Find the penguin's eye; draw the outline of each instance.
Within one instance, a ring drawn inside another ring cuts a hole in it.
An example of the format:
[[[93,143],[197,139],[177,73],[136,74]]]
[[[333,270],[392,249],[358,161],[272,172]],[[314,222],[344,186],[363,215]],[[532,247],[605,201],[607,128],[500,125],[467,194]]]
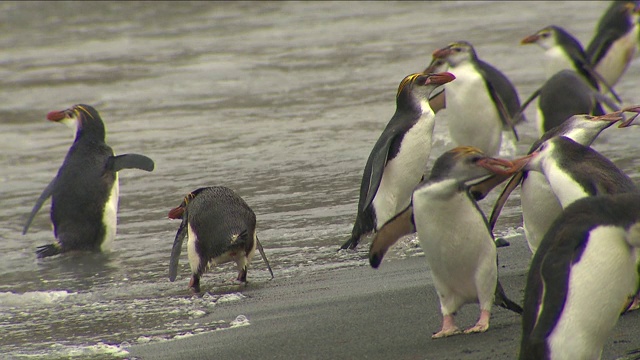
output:
[[[548,38],[551,34],[549,32],[545,32],[540,35],[542,38]]]
[[[472,157],[471,157],[470,161],[472,161],[470,162],[474,164],[476,163],[482,159],[482,157],[478,156],[474,156]]]
[[[455,47],[451,49],[453,50],[453,51],[458,53],[462,51],[463,50],[459,47]]]

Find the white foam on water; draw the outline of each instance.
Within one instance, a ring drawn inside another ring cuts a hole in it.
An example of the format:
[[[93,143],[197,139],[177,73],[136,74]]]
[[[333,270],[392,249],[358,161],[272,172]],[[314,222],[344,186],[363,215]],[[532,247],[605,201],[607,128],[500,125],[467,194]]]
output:
[[[72,296],[77,295],[77,292],[59,291],[34,291],[32,292],[19,293],[7,292],[0,292],[0,307],[22,307],[32,305],[42,305],[59,303]]]

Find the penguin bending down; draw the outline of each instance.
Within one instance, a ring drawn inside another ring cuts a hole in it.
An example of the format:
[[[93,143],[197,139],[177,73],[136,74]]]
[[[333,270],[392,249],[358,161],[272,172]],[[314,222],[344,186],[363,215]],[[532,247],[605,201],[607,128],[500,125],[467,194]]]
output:
[[[440,338],[460,333],[454,322],[454,314],[465,303],[479,303],[481,311],[478,322],[464,333],[484,332],[488,329],[491,307],[493,303],[518,313],[522,313],[522,308],[507,298],[497,278],[497,252],[493,237],[484,215],[469,193],[467,183],[496,174],[508,174],[515,168],[509,161],[487,157],[478,148],[458,147],[443,154],[436,161],[428,179],[420,183],[414,190],[411,205],[384,225],[376,235],[370,247],[369,256],[371,267],[378,268],[386,252],[399,238],[416,230],[429,267],[440,302],[443,318],[442,329],[431,337]]]
[[[489,220],[490,228],[493,229],[501,210],[510,194],[521,183],[521,201],[524,232],[530,249],[534,254],[541,240],[551,224],[561,213],[562,207],[557,195],[552,188],[543,173],[538,171],[529,171],[524,167],[521,172],[516,173],[505,187],[496,202]],[[559,126],[548,131],[537,141],[532,145],[528,153],[530,156],[549,140],[561,136],[568,138],[585,147],[589,147],[601,132],[623,118],[618,112],[596,117],[583,114],[573,116]],[[572,151],[584,152],[589,153],[591,158],[597,158],[598,164],[603,162],[604,166],[592,165],[601,168],[606,167],[611,168],[611,163],[601,155],[589,150],[571,150],[563,151],[566,141],[562,141],[561,149],[556,148],[555,155],[548,156],[552,174],[564,174],[568,171],[581,172],[589,171],[589,164],[586,159],[573,161],[571,155]],[[570,143],[566,146],[574,149],[579,146]],[[557,186],[561,188],[565,183],[556,182]],[[560,177],[554,176],[553,181],[560,181]],[[587,181],[590,176],[585,173],[583,177]],[[547,154],[551,151],[552,146],[547,149]],[[522,165],[527,160],[521,160]]]
[[[524,302],[523,325],[519,360],[600,359],[605,342],[609,337],[622,309],[637,290],[639,281],[636,258],[640,245],[640,194],[618,194],[593,196],[578,200],[569,205],[552,225],[534,256],[528,273]]]
[[[612,85],[606,82],[602,76],[592,67],[579,41],[570,34],[564,29],[558,26],[552,25],[539,30],[534,34],[528,36],[521,40],[521,44],[531,44],[536,43],[545,50],[545,73],[547,79],[563,69],[573,70],[584,77],[587,82],[596,90],[600,90],[600,85],[603,85],[614,97],[619,104],[621,100],[611,87]]]
[[[399,86],[396,99],[396,111],[372,149],[364,169],[360,190],[357,213],[351,236],[339,249],[354,249],[362,237],[375,231],[387,221],[410,203],[411,193],[413,189],[421,180],[426,170],[426,166],[431,150],[434,125],[434,113],[429,104],[429,95],[439,86],[453,81],[455,77],[451,73],[443,72],[435,74],[413,74],[404,78]]]
[[[149,171],[154,170],[154,162],[148,157],[137,154],[127,154],[115,156],[113,150],[105,142],[105,127],[97,110],[90,106],[80,104],[66,110],[50,112],[47,116],[48,120],[77,126],[75,139],[66,156],[56,176],[48,185],[37,200],[23,229],[25,235],[33,219],[45,201],[51,196],[51,218],[54,228],[55,243],[38,247],[36,252],[38,259],[74,250],[99,251],[109,250],[116,233],[118,203],[119,197],[118,170],[133,168]]]
[[[520,107],[520,103],[516,89],[506,76],[494,67],[479,59],[472,45],[464,41],[458,41],[432,53],[433,60],[424,72],[428,73],[441,70],[448,66],[448,70],[456,77],[456,81],[446,86],[444,93],[447,122],[451,139],[456,146],[473,146],[478,148],[488,155],[493,156],[499,153],[502,140],[502,130],[513,132],[514,139],[518,139],[514,124],[524,118],[521,112],[519,117],[515,117]]]
[[[192,277],[189,286],[195,293],[200,293],[200,278],[210,267],[232,261],[236,263],[238,271],[237,282],[246,282],[248,268],[257,247],[272,277],[273,273],[265,254],[256,234],[256,215],[243,199],[230,189],[222,186],[200,188],[188,194],[180,205],[170,211],[168,217],[172,219],[183,219],[176,235],[171,254],[169,270],[169,279],[172,283],[176,279],[183,240],[188,234],[188,257],[192,273]]]
[[[639,16],[640,12],[640,5],[635,1],[613,1],[598,23],[595,34],[585,51],[588,59],[592,66],[604,79],[610,86],[614,87],[638,52],[638,39],[640,32]]]
[[[606,114],[601,104],[606,104],[608,108],[619,110],[615,102],[588,85],[584,79],[572,70],[561,70],[546,81],[543,86],[534,92],[522,105],[520,112],[524,112],[529,103],[539,96],[537,108],[537,117],[536,121],[539,135],[542,136],[548,131],[558,126],[567,119],[574,115],[582,114],[586,114],[598,116]]]

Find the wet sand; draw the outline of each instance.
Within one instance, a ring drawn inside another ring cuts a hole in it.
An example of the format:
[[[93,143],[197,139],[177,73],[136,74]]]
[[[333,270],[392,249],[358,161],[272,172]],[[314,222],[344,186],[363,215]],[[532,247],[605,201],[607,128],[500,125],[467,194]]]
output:
[[[278,278],[266,283],[250,283],[242,293],[248,297],[241,301],[222,304],[206,317],[197,319],[199,323],[218,321],[230,322],[240,315],[247,316],[250,325],[163,342],[137,346],[127,349],[132,359],[391,359],[437,359],[444,360],[517,359],[521,330],[520,316],[507,310],[494,306],[489,330],[483,334],[459,335],[437,340],[431,340],[431,334],[439,329],[441,318],[438,299],[423,255],[409,258],[383,262],[378,270],[371,269],[365,261],[361,267],[320,272],[304,277]],[[508,296],[521,304],[530,256],[523,238],[511,239],[511,246],[499,249],[500,266],[499,276]],[[640,310],[621,317],[604,350],[602,359],[639,359],[640,354],[628,355],[632,350],[640,348]],[[462,328],[473,326],[478,315],[478,306],[470,304],[463,307],[456,318],[457,325]],[[207,285],[205,277],[203,290],[213,292]],[[368,242],[364,242],[363,248],[368,248]]]

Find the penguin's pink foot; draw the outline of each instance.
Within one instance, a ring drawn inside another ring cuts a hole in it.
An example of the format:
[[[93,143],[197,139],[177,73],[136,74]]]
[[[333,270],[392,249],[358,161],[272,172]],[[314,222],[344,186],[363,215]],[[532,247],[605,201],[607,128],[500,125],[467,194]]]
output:
[[[484,332],[488,330],[489,326],[490,312],[486,310],[482,310],[481,313],[480,318],[476,324],[472,327],[465,330],[464,332],[465,334],[476,333]]]
[[[460,334],[461,332],[459,328],[455,326],[454,322],[453,315],[444,315],[443,320],[442,329],[438,332],[432,335],[432,339],[442,338],[454,335]]]

